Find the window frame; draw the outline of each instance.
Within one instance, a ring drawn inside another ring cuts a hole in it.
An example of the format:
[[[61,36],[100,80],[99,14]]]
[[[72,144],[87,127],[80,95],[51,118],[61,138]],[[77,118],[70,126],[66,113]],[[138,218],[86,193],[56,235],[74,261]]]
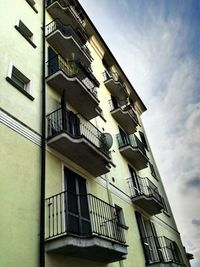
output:
[[[38,13],[38,11],[36,7],[37,3],[36,5],[36,1],[32,0],[25,0],[35,12],[36,13]]]
[[[17,89],[31,100],[33,101],[34,99],[30,92],[31,92],[31,80],[24,75],[21,71],[12,64],[10,64],[8,72],[6,79],[7,81]],[[19,85],[17,82],[17,80],[25,85],[24,86],[24,87]],[[17,79],[15,80],[14,78],[13,80],[13,76]]]
[[[159,180],[154,166],[151,162],[149,162],[150,172],[151,170],[151,175],[158,181]]]
[[[126,230],[130,229],[129,228],[126,224],[125,222],[124,211],[123,213],[123,208],[122,208],[116,204],[113,206],[115,206],[116,212],[116,218],[119,219],[117,222],[118,225],[122,228]]]
[[[34,42],[34,36],[30,29],[22,22],[23,21],[19,19],[16,24],[15,27],[15,28],[29,43],[35,48],[37,47]]]
[[[149,151],[149,149],[147,139],[144,132],[140,131],[139,130],[139,134],[141,141],[143,144],[146,150]]]

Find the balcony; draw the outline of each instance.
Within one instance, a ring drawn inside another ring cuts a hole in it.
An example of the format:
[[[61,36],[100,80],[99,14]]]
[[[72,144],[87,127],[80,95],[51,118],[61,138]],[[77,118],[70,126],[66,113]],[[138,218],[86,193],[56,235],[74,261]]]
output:
[[[127,104],[128,94],[124,85],[123,86],[123,81],[122,81],[117,73],[116,73],[105,71],[103,74],[104,79],[104,83],[107,89],[108,89],[112,96],[116,98],[120,104],[120,105],[124,105]]]
[[[112,100],[109,100],[111,114],[113,117],[118,123],[128,134],[134,134],[132,133],[136,132],[136,128],[138,124],[138,121],[136,113],[134,111],[131,107],[127,107],[127,105],[123,110],[119,105],[115,105]]]
[[[146,237],[142,239],[142,242],[145,254],[146,262],[146,266],[157,267],[169,267],[186,266],[183,262],[181,254],[176,242],[173,241],[169,239],[164,236],[157,237],[155,236],[149,236],[151,237]]]
[[[71,5],[71,1],[67,0],[47,0],[47,3],[46,8],[51,17],[55,19],[60,19],[63,24],[70,24],[75,28],[77,28],[84,32],[85,30],[84,28],[86,24],[82,14],[80,10],[77,5]]]
[[[137,177],[129,178],[128,181],[132,202],[139,207],[151,215],[155,215],[160,213],[163,208],[162,198],[161,197],[156,186],[147,178],[143,178],[138,176]]]
[[[112,206],[100,199],[90,194],[84,195],[76,195],[66,191],[65,191],[46,199],[46,251],[64,255],[67,255],[80,258],[84,258],[95,261],[109,263],[125,259],[127,254],[127,248],[123,228],[118,223],[115,207]],[[77,204],[81,202],[81,207]]]
[[[58,19],[56,19],[48,24],[47,26],[46,24],[46,38],[48,42],[63,58],[74,59],[79,59],[88,67],[89,67],[93,59],[92,58],[89,50],[87,47],[81,40],[70,24],[69,25],[65,25]]]
[[[100,175],[104,174],[110,171],[111,165],[113,165],[105,138],[105,135],[98,130],[93,124],[88,121],[81,118],[73,113],[62,108],[55,111],[51,113],[47,116],[48,134],[47,139],[48,145],[57,151],[73,161],[80,166],[96,177]]]
[[[118,134],[117,137],[118,144],[120,152],[137,170],[140,170],[146,168],[149,160],[146,154],[146,152],[143,143],[134,135]]]
[[[65,90],[65,95],[68,103],[69,103],[79,112],[86,118],[89,120],[101,114],[101,110],[98,105],[99,105],[99,101],[97,97],[97,86],[99,86],[99,83],[89,69],[84,66],[80,61],[76,62],[77,61],[69,61],[67,62],[62,58],[58,55],[50,59],[47,63],[47,75],[46,80],[49,85],[53,88],[60,94],[62,95]]]

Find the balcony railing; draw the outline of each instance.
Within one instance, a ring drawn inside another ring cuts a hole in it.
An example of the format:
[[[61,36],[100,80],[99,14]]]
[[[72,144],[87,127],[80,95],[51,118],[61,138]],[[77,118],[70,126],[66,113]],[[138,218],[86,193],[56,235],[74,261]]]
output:
[[[152,236],[144,238],[143,237],[142,241],[145,253],[145,256],[148,264],[159,263],[157,262],[168,263],[176,263],[177,265],[184,266],[183,262],[179,253],[177,244],[173,241],[163,236],[158,237]]]
[[[138,119],[136,114],[134,110],[129,106],[124,106],[123,110],[122,107],[118,104],[114,104],[111,98],[109,101],[110,111],[116,110],[117,109],[121,109],[122,112],[124,112],[128,113],[131,118],[136,122],[137,125],[138,123]]]
[[[136,187],[133,182],[133,178],[132,177],[127,179],[128,181],[129,186],[131,195],[131,199],[132,198],[136,197],[140,195],[144,195],[147,197],[152,197],[157,200],[160,204],[160,205],[164,205],[162,203],[162,198],[159,193],[158,190],[158,188],[146,177],[141,177],[137,176],[137,181],[138,185]]]
[[[87,54],[88,58],[92,61],[92,57],[91,56],[90,51],[86,45],[82,42],[74,30],[71,25],[65,25],[58,19],[53,20],[53,21],[46,25],[46,36],[47,36],[53,32],[57,30],[59,30],[64,36],[69,37],[73,37],[73,38],[78,44],[83,51]]]
[[[131,147],[139,149],[142,153],[143,155],[147,156],[146,153],[145,147],[144,146],[142,142],[138,139],[136,135],[132,134],[132,135],[121,134],[117,134],[117,139],[119,147],[120,148],[126,146],[131,146]]]
[[[71,5],[68,3],[67,3],[63,0],[47,0],[47,7],[54,3],[54,2],[58,2],[61,6],[63,8],[69,8],[72,13],[80,25],[84,28],[85,26],[85,22],[83,18],[82,19],[79,13],[76,9],[76,7]]]
[[[112,79],[116,82],[119,82],[120,83],[122,87],[124,87],[123,83],[124,84],[122,80],[119,76],[117,72],[112,72],[107,70],[103,72],[103,76],[104,82],[110,79]]]
[[[89,237],[96,236],[112,240],[119,243],[124,244],[126,243],[123,229],[118,222],[116,214],[116,209],[112,206],[100,199],[96,197],[91,194],[83,195],[76,195],[66,191],[60,193],[50,197],[46,199],[47,207],[47,223],[46,240],[64,235],[70,234],[74,234],[84,238],[85,237]],[[80,215],[76,208],[78,198],[81,204],[82,203],[81,207],[82,211]],[[71,201],[70,204],[70,209],[69,211],[68,204],[69,199]],[[75,221],[78,222],[75,226]],[[71,203],[74,201],[74,204]]]
[[[102,132],[97,129],[91,122],[86,120],[80,119],[78,115],[75,115],[75,114],[64,109],[61,109],[61,108],[51,113],[47,116],[48,128],[48,134],[47,138],[50,138],[61,133],[65,132],[74,138],[78,138],[83,137],[87,139],[90,143],[96,147],[108,157],[110,153],[104,136]]]
[[[71,78],[73,77],[77,77],[80,81],[95,98],[98,99],[97,96],[97,86],[99,86],[99,83],[89,69],[82,64],[81,61],[70,61],[66,62],[61,56],[57,55],[56,56],[50,59],[46,62],[47,66],[47,76],[49,76],[56,73],[56,72],[60,70],[61,71],[69,77]]]

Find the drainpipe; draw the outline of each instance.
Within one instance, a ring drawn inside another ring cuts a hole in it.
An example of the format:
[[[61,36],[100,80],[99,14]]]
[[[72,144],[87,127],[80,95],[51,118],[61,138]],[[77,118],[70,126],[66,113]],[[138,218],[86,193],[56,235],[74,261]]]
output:
[[[42,105],[41,126],[41,130],[42,134],[41,141],[41,174],[40,195],[40,231],[39,252],[39,266],[41,267],[45,267],[45,229],[44,231],[45,223],[45,176],[46,168],[45,170],[46,160],[46,129],[46,96],[45,75],[45,59],[46,61],[45,54],[45,0],[43,0],[43,8],[42,29]]]

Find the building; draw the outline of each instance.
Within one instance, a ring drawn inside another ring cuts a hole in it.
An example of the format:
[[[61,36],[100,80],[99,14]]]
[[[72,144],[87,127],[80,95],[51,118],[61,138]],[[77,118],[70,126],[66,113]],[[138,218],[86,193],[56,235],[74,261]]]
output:
[[[74,0],[49,0],[45,3],[41,0],[0,1],[1,25],[1,40],[0,47],[2,52],[0,75],[0,116],[1,184],[0,188],[1,210],[0,230],[1,234],[0,249],[0,266],[13,267],[27,266],[32,267],[44,266],[97,267],[107,266],[111,267],[180,266],[190,266],[177,229],[160,176],[149,145],[140,115],[147,109],[144,104],[89,18],[78,2]]]

